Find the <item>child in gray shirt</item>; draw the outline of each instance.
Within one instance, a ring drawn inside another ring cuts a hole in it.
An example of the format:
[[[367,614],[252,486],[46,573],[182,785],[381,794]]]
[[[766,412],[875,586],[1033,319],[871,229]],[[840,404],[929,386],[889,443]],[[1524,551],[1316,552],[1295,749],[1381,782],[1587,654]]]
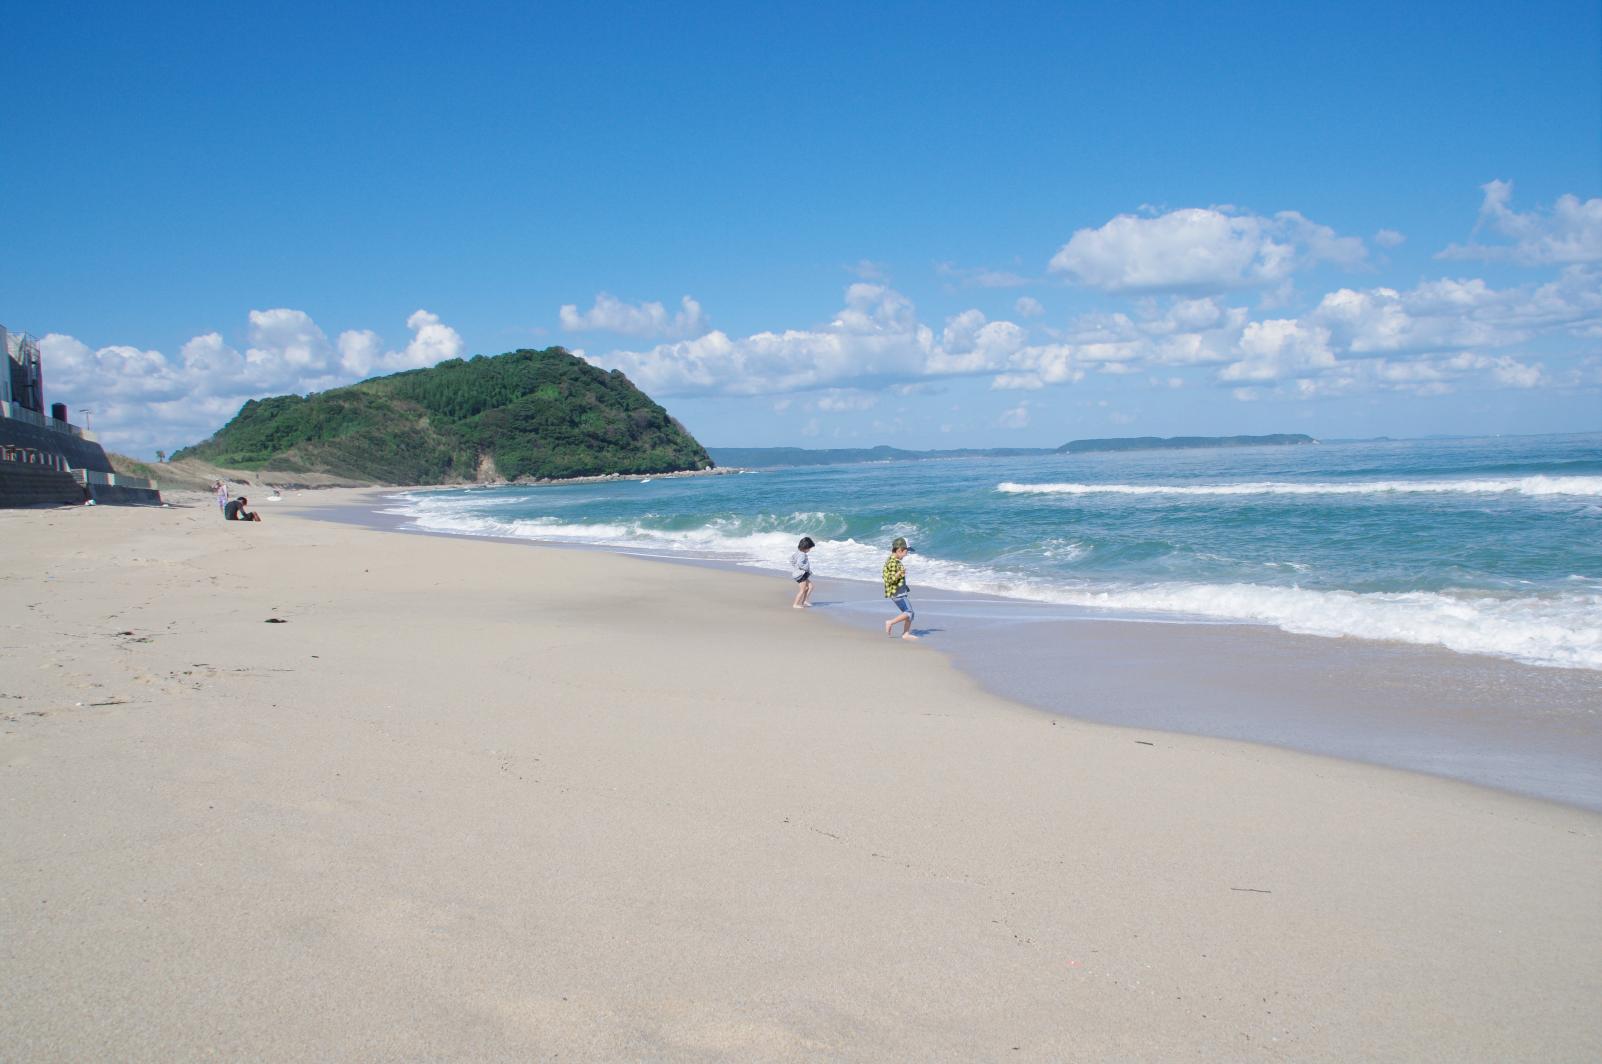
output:
[[[797,609],[809,608],[812,589],[811,569],[808,554],[815,545],[811,537],[804,537],[799,541],[797,550],[791,557],[791,568],[792,578],[798,586],[792,606]]]

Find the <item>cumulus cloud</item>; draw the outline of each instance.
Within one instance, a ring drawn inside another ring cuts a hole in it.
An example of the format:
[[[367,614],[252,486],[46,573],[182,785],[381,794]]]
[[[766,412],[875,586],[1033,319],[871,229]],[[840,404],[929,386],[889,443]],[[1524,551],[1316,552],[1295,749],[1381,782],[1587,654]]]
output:
[[[1401,360],[1384,358],[1341,361],[1322,373],[1238,388],[1233,393],[1238,400],[1253,401],[1270,398],[1306,400],[1386,390],[1406,392],[1423,397],[1445,395],[1467,385],[1522,389],[1536,388],[1550,383],[1543,366],[1524,362],[1514,356],[1463,352],[1454,355]]]
[[[746,337],[731,337],[718,329],[694,339],[658,345],[645,351],[617,351],[601,356],[588,356],[592,363],[622,370],[650,395],[779,394],[850,383],[883,383],[924,377],[928,360],[939,352],[932,330],[918,322],[912,302],[888,286],[861,282],[847,287],[844,305],[829,323],[815,328],[760,332]]]
[[[1579,266],[1566,269],[1556,280],[1540,285],[1495,289],[1480,279],[1442,279],[1424,282],[1407,292],[1381,287],[1358,291],[1343,288],[1324,297],[1309,317],[1330,329],[1337,345],[1356,355],[1444,352],[1479,347],[1499,347],[1523,342],[1545,332],[1564,331],[1580,332],[1602,321],[1602,271]]]
[[[558,311],[562,327],[570,332],[603,331],[648,338],[691,337],[707,332],[708,320],[699,303],[687,295],[681,298],[679,311],[671,316],[661,302],[643,302],[637,305],[626,303],[602,291],[597,295],[593,307],[581,314],[575,304],[563,305]]]
[[[1053,328],[1026,324],[1044,308],[1029,296],[1015,301],[1018,321],[992,320],[975,307],[950,315],[939,326],[924,325],[911,301],[887,285],[863,282],[847,287],[843,307],[823,325],[735,337],[716,330],[692,339],[589,357],[596,364],[624,369],[646,391],[666,395],[783,394],[831,389],[868,393],[890,388],[909,393],[943,377],[985,376],[995,389],[1029,391],[1082,381],[1090,374],[1137,374],[1171,388],[1211,380],[1250,398],[1273,394],[1315,395],[1378,388],[1410,389],[1424,395],[1473,382],[1491,387],[1528,388],[1574,382],[1574,373],[1553,373],[1520,348],[1591,342],[1602,334],[1602,271],[1588,262],[1570,262],[1554,280],[1500,289],[1479,278],[1436,278],[1405,289],[1383,286],[1338,288],[1309,303],[1297,296],[1291,275],[1318,263],[1363,267],[1366,245],[1289,210],[1269,217],[1223,206],[1119,216],[1097,229],[1080,229],[1052,260],[1051,270],[1085,286],[1134,297],[1125,310],[1097,310]],[[1548,216],[1517,215],[1508,205],[1511,186],[1488,186],[1484,223],[1518,239],[1524,258],[1554,262],[1582,255],[1590,206],[1568,198]],[[1396,230],[1380,230],[1375,244],[1395,248],[1405,239]],[[1256,288],[1256,309],[1240,306],[1239,292]],[[967,279],[976,273],[941,263],[945,276]],[[1191,368],[1199,370],[1182,379],[1172,372]]]
[[[1243,358],[1224,367],[1218,375],[1222,381],[1245,381],[1274,380],[1320,373],[1336,366],[1336,359],[1329,345],[1329,331],[1323,327],[1285,319],[1250,322],[1243,331],[1238,346]]]
[[[1167,384],[1174,368],[1206,368],[1216,383],[1262,391],[1297,382],[1303,396],[1364,388],[1410,388],[1423,394],[1474,379],[1498,387],[1535,387],[1555,382],[1539,365],[1507,350],[1548,336],[1590,337],[1602,329],[1602,277],[1592,267],[1574,266],[1549,283],[1497,290],[1480,279],[1436,279],[1405,290],[1382,287],[1337,289],[1302,313],[1258,317],[1218,295],[1139,300],[1130,312],[1091,312],[1037,337],[1019,322],[991,319],[974,307],[949,316],[938,331],[922,323],[912,302],[888,286],[860,283],[847,288],[843,307],[825,325],[735,337],[716,330],[696,339],[588,357],[595,364],[623,370],[648,393],[664,395],[777,395],[834,388],[808,409],[837,412],[884,388],[918,391],[940,377],[987,376],[994,389],[1030,391],[1082,381],[1090,374],[1146,374]]]
[[[217,331],[196,336],[182,345],[175,356],[118,344],[94,349],[68,334],[49,334],[40,340],[49,394],[63,396],[73,408],[92,408],[95,430],[110,449],[146,456],[200,441],[229,420],[246,400],[270,395],[318,391],[348,383],[369,375],[425,366],[462,355],[464,344],[455,330],[424,309],[407,318],[412,340],[401,350],[387,350],[375,332],[349,329],[333,344],[310,316],[296,309],[252,310],[248,316],[247,345],[242,351],[227,343]]]
[[[1437,254],[1439,260],[1503,260],[1529,266],[1602,262],[1602,197],[1582,201],[1572,194],[1561,195],[1549,211],[1516,212],[1511,208],[1513,182],[1494,180],[1481,186],[1484,196],[1475,230],[1476,235],[1487,231],[1507,238],[1507,243],[1487,244],[1472,241],[1463,245],[1453,244]]]
[[[1294,272],[1324,261],[1352,267],[1364,261],[1367,249],[1360,238],[1343,237],[1291,210],[1265,217],[1224,207],[1180,209],[1149,218],[1123,213],[1096,229],[1079,229],[1049,262],[1049,269],[1075,284],[1113,293],[1220,293],[1235,289],[1281,285]]]
[[[1033,389],[1080,380],[1088,373],[1153,372],[1161,367],[1212,366],[1215,382],[1242,387],[1250,399],[1272,394],[1308,397],[1373,389],[1399,389],[1429,395],[1474,382],[1490,387],[1523,388],[1548,386],[1559,382],[1539,364],[1505,350],[1552,337],[1590,337],[1602,324],[1602,275],[1592,268],[1575,266],[1550,283],[1498,290],[1479,279],[1439,279],[1402,291],[1390,288],[1340,289],[1327,295],[1304,314],[1254,319],[1244,308],[1228,306],[1216,297],[1171,300],[1165,307],[1142,300],[1139,313],[1088,313],[1054,334],[1058,343],[1014,345],[993,365],[992,388]],[[978,333],[972,316],[961,316],[942,336],[949,346]]]
[[[369,330],[348,330],[340,334],[337,343],[340,366],[346,376],[366,377],[431,366],[461,356],[464,346],[460,336],[435,315],[420,309],[407,319],[407,327],[415,332],[412,340],[401,351],[384,351],[381,337]]]

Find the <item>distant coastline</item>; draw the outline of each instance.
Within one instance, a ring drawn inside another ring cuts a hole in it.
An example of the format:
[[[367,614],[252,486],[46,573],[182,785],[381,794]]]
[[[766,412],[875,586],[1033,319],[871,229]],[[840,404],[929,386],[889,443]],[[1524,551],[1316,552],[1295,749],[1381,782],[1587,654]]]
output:
[[[1150,437],[1090,439],[1071,441],[1056,449],[1058,453],[1088,453],[1092,452],[1170,449],[1194,449],[1232,447],[1285,446],[1312,445],[1319,441],[1305,434],[1271,434],[1254,436],[1198,437],[1172,437],[1168,438]]]
[[[870,448],[846,448],[812,449],[793,447],[708,447],[707,451],[717,465],[745,468],[846,464],[894,461],[916,461],[980,457],[1014,457],[1047,455],[1055,452],[1054,448],[974,448],[924,451],[902,449],[882,445]]]
[[[895,461],[919,461],[981,457],[995,458],[1036,456],[1063,453],[1085,453],[1134,450],[1303,445],[1316,444],[1318,440],[1302,434],[1274,434],[1259,436],[1195,437],[1142,437],[1074,440],[1055,448],[970,448],[935,450],[909,450],[882,445],[870,448],[841,448],[811,449],[795,447],[708,447],[707,451],[717,465],[747,468],[844,464]]]

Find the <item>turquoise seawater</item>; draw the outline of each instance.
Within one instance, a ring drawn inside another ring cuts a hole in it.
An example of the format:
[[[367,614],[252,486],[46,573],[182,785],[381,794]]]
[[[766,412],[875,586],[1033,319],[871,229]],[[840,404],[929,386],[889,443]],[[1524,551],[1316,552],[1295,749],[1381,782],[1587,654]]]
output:
[[[812,565],[820,581],[833,577],[875,581],[891,538],[905,535],[918,550],[908,566],[913,588],[967,591],[1126,615],[1268,624],[1298,633],[1396,640],[1544,665],[1602,669],[1602,433],[1562,436],[1335,443],[1301,446],[875,463],[568,485],[412,492],[391,501],[416,527],[432,531],[569,543],[782,570],[801,535],[817,540]]]

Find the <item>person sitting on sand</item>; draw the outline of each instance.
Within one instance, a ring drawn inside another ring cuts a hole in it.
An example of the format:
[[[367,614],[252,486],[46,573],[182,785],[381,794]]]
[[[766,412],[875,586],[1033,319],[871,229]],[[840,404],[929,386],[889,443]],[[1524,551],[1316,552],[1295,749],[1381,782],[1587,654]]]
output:
[[[243,495],[227,503],[224,509],[225,519],[232,521],[236,520],[257,522],[262,521],[259,513],[249,511],[244,508],[249,499]]]
[[[901,638],[905,640],[918,640],[912,633],[912,622],[915,615],[909,600],[910,590],[906,580],[903,560],[908,553],[913,553],[905,538],[899,537],[893,541],[891,553],[883,568],[883,580],[886,598],[891,599],[899,611],[898,615],[885,623],[884,628],[887,635],[893,635],[896,624],[905,623]]]
[[[809,607],[812,584],[810,562],[808,553],[816,545],[810,537],[804,537],[799,541],[797,551],[792,555],[791,562],[792,577],[798,586],[792,608],[800,609]]]

